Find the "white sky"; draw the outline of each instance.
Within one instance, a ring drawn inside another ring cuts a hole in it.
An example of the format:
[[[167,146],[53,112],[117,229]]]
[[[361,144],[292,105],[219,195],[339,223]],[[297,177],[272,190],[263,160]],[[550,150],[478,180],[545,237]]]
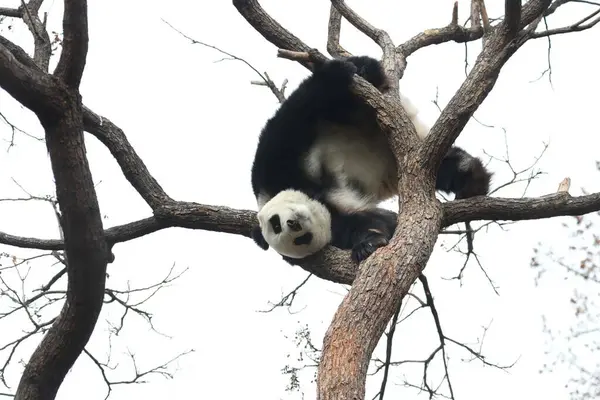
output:
[[[276,57],[276,48],[261,37],[237,12],[230,1],[131,1],[104,0],[89,3],[90,46],[81,90],[85,104],[121,127],[156,179],[174,199],[254,210],[255,204],[250,184],[250,168],[259,131],[279,105],[269,89],[249,84],[258,77],[242,63],[231,61],[213,63],[223,57],[215,51],[190,43],[162,22],[162,17],[188,35],[242,57],[280,84],[287,77],[289,94],[309,72],[299,65]],[[287,395],[284,390],[287,380],[279,371],[287,364],[287,353],[297,354],[289,338],[300,325],[309,324],[317,347],[346,288],[313,277],[297,298],[292,315],[285,308],[269,314],[257,313],[308,275],[298,267],[289,267],[274,251],[263,252],[249,239],[231,235],[171,228],[115,247],[116,261],[109,266],[108,287],[143,286],[163,277],[173,263],[187,274],[148,303],[158,330],[172,337],[171,341],[148,331],[147,325],[134,315],[113,344],[114,359],[122,362],[112,379],[131,379],[128,359],[121,354],[128,348],[135,352],[141,370],[163,362],[192,347],[196,352],[181,359],[174,380],[152,379],[150,384],[117,387],[111,399],[147,398],[300,399],[300,394]],[[491,320],[483,350],[489,361],[505,365],[520,360],[508,373],[461,361],[469,355],[450,346],[450,371],[457,400],[514,398],[565,399],[565,375],[540,375],[538,371],[544,362],[541,313],[551,313],[560,324],[570,318],[568,281],[557,278],[536,289],[529,263],[535,242],[564,247],[565,231],[560,229],[560,219],[524,222],[476,236],[475,247],[485,268],[500,289],[497,297],[475,262],[468,265],[462,285],[441,278],[456,275],[462,264],[462,256],[444,250],[456,242],[454,237],[441,238],[426,271],[447,336],[474,345]],[[547,173],[531,185],[527,195],[536,196],[554,192],[565,175],[572,178],[571,194],[600,190],[595,171],[598,144],[596,93],[600,90],[600,60],[592,49],[600,38],[598,30],[552,38],[553,89],[545,78],[532,83],[546,67],[546,40],[529,43],[506,65],[494,89],[475,115],[481,122],[498,127],[491,130],[471,121],[456,143],[478,156],[486,152],[503,157],[505,127],[515,170],[530,165],[548,140],[551,145],[538,166]],[[424,119],[432,124],[439,113],[432,103],[438,87],[442,107],[464,79],[464,45],[454,43],[426,48],[411,56],[400,88],[420,107]],[[348,3],[372,24],[388,30],[397,45],[424,29],[444,26],[450,19],[452,0],[424,0],[408,2],[353,0]],[[129,185],[108,151],[89,134],[86,145],[106,228],[152,215],[149,208]],[[19,134],[11,152],[0,150],[0,198],[23,196],[11,177],[36,196],[55,193],[46,146]],[[263,0],[261,5],[284,26],[311,46],[325,51],[329,1],[308,0],[302,2]],[[58,237],[55,218],[48,203],[0,203],[0,232],[51,239]],[[430,313],[424,309],[398,328],[394,359],[425,359],[438,344]],[[101,375],[87,357],[82,355],[60,389],[58,399],[103,399],[106,391]],[[0,91],[0,111],[21,128],[38,136],[44,136],[35,116]],[[105,307],[88,348],[102,360],[107,351],[106,318],[117,319],[122,309],[112,305]],[[379,48],[344,22],[341,44],[352,53],[380,56]],[[36,288],[60,269],[45,259],[33,265],[30,287]],[[549,21],[552,28],[572,23],[587,9],[570,5]],[[0,31],[30,51],[32,39],[21,21],[9,33],[4,22]],[[385,398],[416,398],[414,391],[401,388],[402,376],[393,373]],[[60,30],[62,1],[47,0],[41,11],[50,11],[49,30]],[[1,324],[0,343],[9,342],[26,324],[12,321]],[[510,178],[510,171],[501,163],[491,162],[497,185]],[[16,364],[8,370],[7,379],[16,387],[21,368]],[[501,190],[500,197],[521,196],[523,185]],[[368,381],[367,397],[378,392],[380,375]],[[305,399],[315,399],[314,385],[304,379]],[[422,367],[403,370],[418,385]],[[3,246],[0,250],[22,257],[34,253]],[[502,2],[489,2],[489,15],[500,15]],[[38,341],[33,339],[18,354],[26,359]],[[459,1],[461,23],[466,18],[470,1]],[[468,51],[472,65],[480,44],[473,44]],[[1,0],[0,6],[18,7],[19,0]],[[10,130],[0,122],[1,138],[10,139]],[[381,347],[375,354],[384,357]]]

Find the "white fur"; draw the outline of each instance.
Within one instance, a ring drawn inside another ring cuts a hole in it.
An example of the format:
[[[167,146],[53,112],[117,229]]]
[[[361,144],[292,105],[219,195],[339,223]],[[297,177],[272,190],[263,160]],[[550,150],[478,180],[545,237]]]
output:
[[[340,209],[349,212],[372,208],[381,202],[397,195],[397,171],[394,157],[389,147],[387,138],[380,130],[374,120],[373,123],[360,126],[346,126],[324,123],[319,128],[319,136],[307,154],[304,164],[305,171],[314,179],[320,179],[322,167],[335,178],[337,187],[327,194],[327,200]],[[411,121],[415,126],[417,134],[421,139],[425,138],[429,132],[429,128],[418,116],[418,110],[408,98],[401,94],[401,102]],[[351,186],[352,181],[358,182],[368,195],[364,195]]]
[[[300,191],[286,190],[279,193],[265,204],[257,214],[263,237],[272,248],[281,255],[293,258],[300,259],[315,253],[325,247],[331,241],[331,215],[323,204],[310,198]],[[282,232],[278,234],[274,233],[268,219],[276,214],[280,217]],[[307,245],[295,245],[293,240],[308,232],[313,234],[312,242]],[[290,219],[299,221],[303,229],[298,232],[291,230],[285,222]]]
[[[257,203],[259,212],[270,199],[270,195],[269,197],[267,194],[260,192],[257,198]]]
[[[411,121],[415,126],[416,132],[419,137],[423,139],[427,136],[431,128],[423,122],[418,116],[419,112],[415,105],[404,95],[400,94],[400,101],[408,116]]]

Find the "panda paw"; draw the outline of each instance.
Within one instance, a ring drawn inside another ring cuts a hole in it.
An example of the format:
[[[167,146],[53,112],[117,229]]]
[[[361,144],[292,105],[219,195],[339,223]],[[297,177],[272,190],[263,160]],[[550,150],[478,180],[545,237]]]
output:
[[[351,255],[353,261],[359,263],[359,264],[366,259],[380,247],[384,247],[389,243],[388,239],[383,236],[376,236],[378,237],[373,237],[358,244],[353,247]]]
[[[331,84],[338,84],[349,85],[354,75],[358,70],[356,66],[352,63],[347,61],[334,59],[326,62],[315,71],[315,75],[319,78],[323,80],[324,83]]]

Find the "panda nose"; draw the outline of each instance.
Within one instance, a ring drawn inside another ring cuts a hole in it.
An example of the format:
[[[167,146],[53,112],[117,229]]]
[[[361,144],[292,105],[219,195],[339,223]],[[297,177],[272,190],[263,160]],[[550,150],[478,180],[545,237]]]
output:
[[[290,229],[296,232],[298,232],[302,230],[302,225],[296,220],[287,220],[287,224]]]

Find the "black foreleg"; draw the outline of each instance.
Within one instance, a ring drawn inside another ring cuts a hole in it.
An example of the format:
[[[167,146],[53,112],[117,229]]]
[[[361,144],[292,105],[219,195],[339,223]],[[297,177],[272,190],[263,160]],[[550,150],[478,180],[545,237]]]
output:
[[[352,253],[352,259],[359,263],[367,258],[380,247],[387,245],[394,233],[397,222],[397,214],[391,211],[383,209],[373,209],[375,210],[362,211],[351,214],[336,213],[332,213],[332,245],[341,249],[351,249]]]

